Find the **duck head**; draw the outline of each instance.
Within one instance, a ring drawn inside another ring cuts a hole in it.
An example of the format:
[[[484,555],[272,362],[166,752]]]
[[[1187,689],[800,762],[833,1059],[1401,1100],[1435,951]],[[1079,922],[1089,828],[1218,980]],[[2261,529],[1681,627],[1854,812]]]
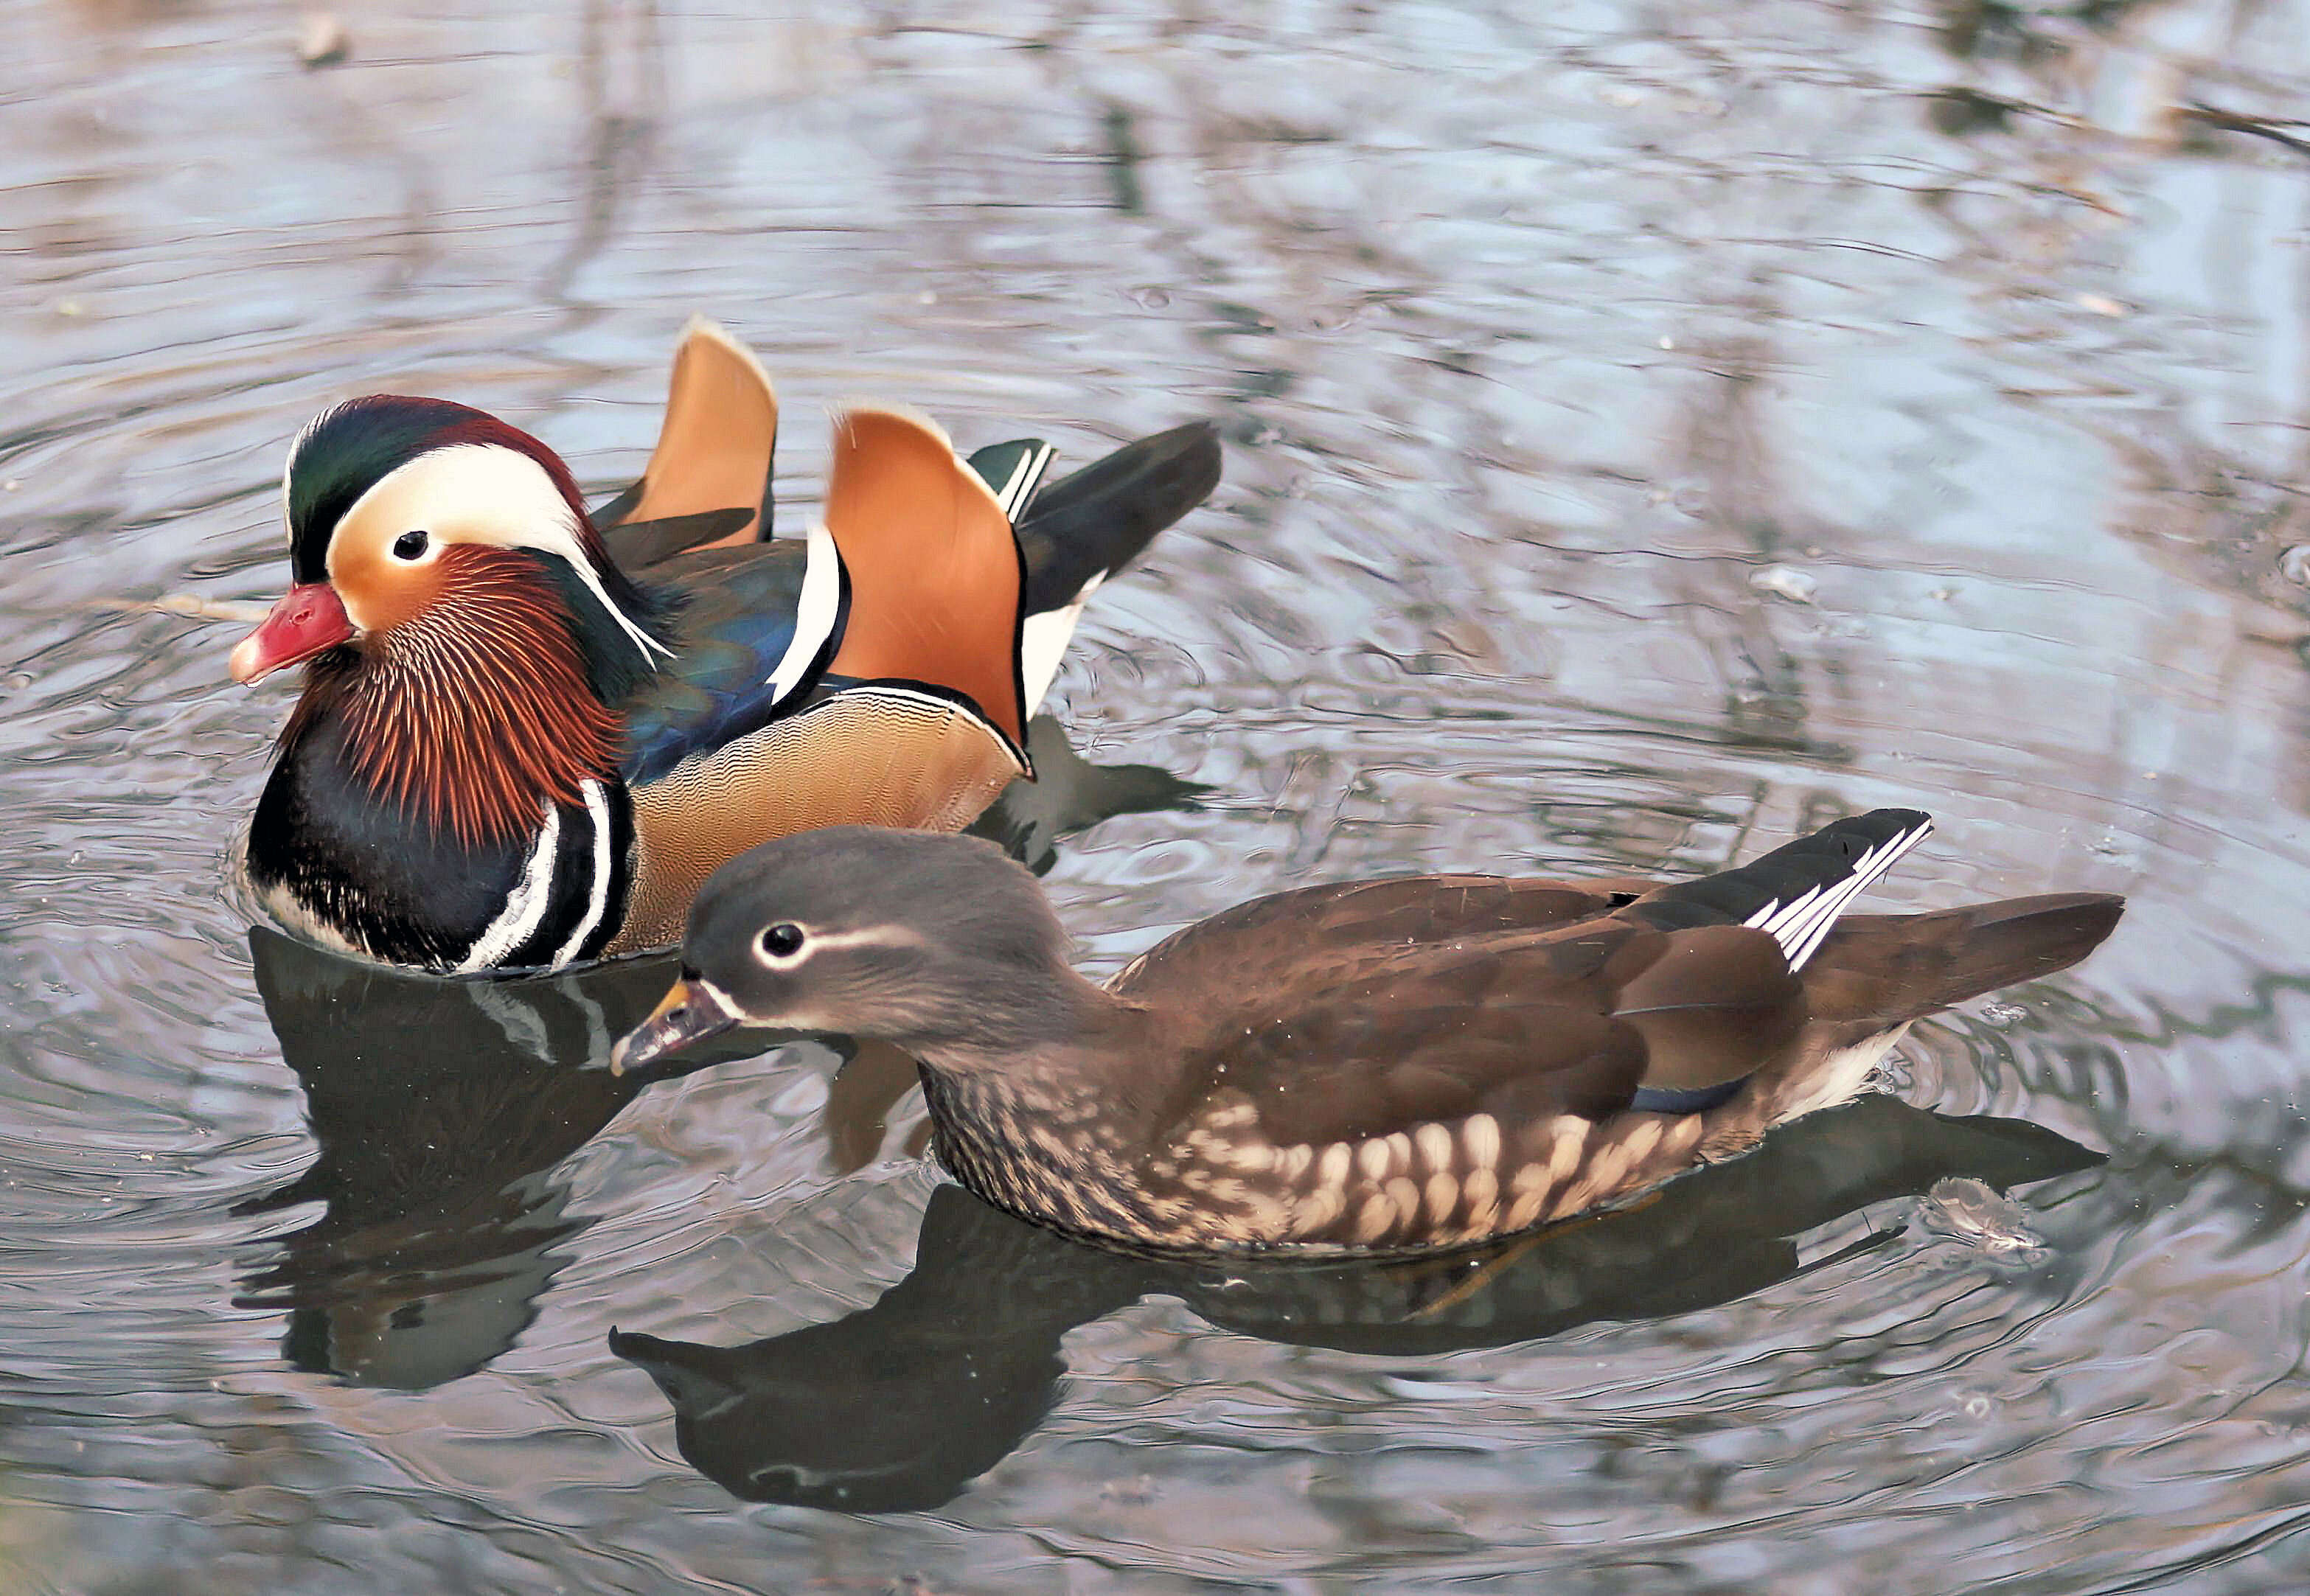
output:
[[[452,402],[400,395],[372,395],[337,405],[308,424],[292,447],[282,483],[293,585],[261,626],[232,651],[230,669],[245,684],[339,646],[387,646],[397,630],[434,617],[474,588],[531,572],[551,580],[601,669],[630,669],[664,653],[646,596],[612,564],[565,464],[539,439],[489,414]]]
[[[651,1017],[619,1045],[614,1067],[633,1069],[740,1025],[881,1037],[942,1069],[1000,1068],[1037,1046],[1077,1041],[1103,1020],[1109,1000],[1070,967],[1067,934],[1030,874],[988,841],[943,835],[841,826],[766,842],[725,865],[705,885],[691,908],[683,943],[683,974]]]
[[[260,626],[231,652],[230,672],[247,684],[291,664],[308,664],[306,690],[285,738],[332,708],[349,709],[365,731],[354,750],[376,781],[408,798],[435,798],[464,832],[534,823],[536,797],[563,792],[612,755],[618,727],[605,707],[649,674],[669,652],[658,631],[664,606],[612,564],[565,464],[540,440],[488,414],[448,401],[378,395],[339,404],[309,424],[292,447],[283,481],[292,585]]]

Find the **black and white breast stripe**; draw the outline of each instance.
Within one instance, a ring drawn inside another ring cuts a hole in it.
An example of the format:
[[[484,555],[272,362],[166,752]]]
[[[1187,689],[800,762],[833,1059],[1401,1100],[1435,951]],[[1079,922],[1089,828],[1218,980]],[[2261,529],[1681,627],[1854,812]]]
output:
[[[596,956],[620,928],[630,884],[633,826],[630,799],[621,786],[589,780],[581,786],[583,803],[551,807],[522,864],[503,906],[454,967],[456,973],[527,967],[557,968]]]

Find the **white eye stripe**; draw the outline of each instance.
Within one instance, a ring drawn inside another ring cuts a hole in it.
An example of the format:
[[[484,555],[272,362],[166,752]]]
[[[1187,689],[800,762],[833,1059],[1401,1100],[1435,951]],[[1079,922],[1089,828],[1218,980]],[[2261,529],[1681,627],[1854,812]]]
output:
[[[820,934],[797,922],[779,920],[756,935],[753,944],[757,958],[774,969],[791,970],[804,963],[817,951],[867,947],[920,947],[923,940],[914,932],[894,927]],[[764,935],[777,925],[793,925],[803,934],[803,942],[790,955],[773,954],[764,943]]]
[[[519,450],[494,444],[457,444],[430,450],[380,477],[337,519],[326,561],[334,577],[339,554],[361,522],[374,516],[386,520],[374,546],[390,549],[393,540],[413,527],[428,529],[431,548],[450,541],[467,541],[503,547],[532,549],[560,557],[599,604],[645,655],[672,656],[673,652],[645,631],[612,602],[581,543],[573,511],[542,465]]]
[[[404,533],[388,547],[395,563],[404,566],[414,567],[429,564],[438,558],[444,546],[441,541],[424,534],[425,540],[413,554],[404,554],[401,551],[402,541],[410,533]]]

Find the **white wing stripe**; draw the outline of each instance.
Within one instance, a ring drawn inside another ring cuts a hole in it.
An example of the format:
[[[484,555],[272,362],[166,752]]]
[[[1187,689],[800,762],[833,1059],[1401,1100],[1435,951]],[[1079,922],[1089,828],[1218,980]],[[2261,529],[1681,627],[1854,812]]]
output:
[[[1871,876],[1856,875],[1841,883],[1820,901],[1816,914],[1791,928],[1784,943],[1792,970],[1800,968],[1813,949],[1854,898],[1875,879]]]
[[[1893,841],[1885,854],[1865,878],[1856,878],[1836,909],[1819,921],[1803,941],[1791,961],[1793,968],[1801,968],[1819,948],[1846,906],[1863,890],[1887,872],[1931,831],[1929,823]]]
[[[995,496],[1007,519],[1015,523],[1025,500],[1039,482],[1055,455],[1055,449],[1043,443],[1023,455],[1009,479],[996,492]]]
[[[1746,924],[1761,926],[1777,936],[1788,924],[1802,916],[1802,913],[1821,893],[1822,888],[1817,884],[1776,913],[1772,905],[1760,916],[1754,916]]]
[[[1845,908],[1932,829],[1930,820],[1866,850],[1851,866],[1847,873],[1832,886],[1815,886],[1785,906],[1779,899],[1770,901],[1742,923],[1747,926],[1765,928],[1781,945],[1791,970],[1798,970],[1811,957]]]
[[[837,623],[840,602],[840,557],[829,530],[822,524],[813,526],[808,534],[804,576],[796,605],[795,629],[790,643],[769,679],[774,703],[785,699],[799,686],[803,676],[818,656]]]

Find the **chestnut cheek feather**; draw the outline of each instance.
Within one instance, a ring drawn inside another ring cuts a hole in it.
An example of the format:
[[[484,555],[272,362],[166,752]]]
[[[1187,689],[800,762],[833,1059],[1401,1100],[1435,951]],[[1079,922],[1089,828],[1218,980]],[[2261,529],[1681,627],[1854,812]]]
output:
[[[619,721],[592,690],[558,592],[531,558],[512,551],[463,544],[448,550],[412,585],[409,618],[373,636],[342,680],[310,684],[283,738],[293,738],[308,719],[334,712],[342,716],[352,766],[365,784],[424,823],[444,828],[464,843],[525,835],[537,826],[546,803],[580,803],[584,781],[613,777],[622,737]]]

